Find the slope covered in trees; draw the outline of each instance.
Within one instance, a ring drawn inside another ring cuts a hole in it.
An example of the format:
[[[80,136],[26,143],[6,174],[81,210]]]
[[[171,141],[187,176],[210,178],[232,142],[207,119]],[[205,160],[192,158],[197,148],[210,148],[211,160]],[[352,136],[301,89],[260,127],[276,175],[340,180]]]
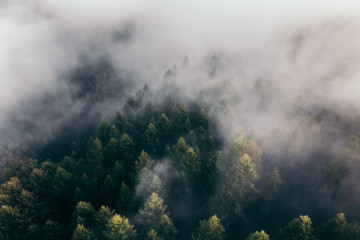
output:
[[[207,239],[245,239],[249,240],[288,239],[360,239],[360,224],[356,221],[357,213],[350,213],[351,221],[347,221],[341,205],[345,192],[351,190],[357,180],[359,137],[353,137],[338,152],[325,154],[326,148],[314,153],[318,159],[329,156],[324,164],[313,165],[309,160],[301,165],[283,161],[276,162],[274,158],[296,157],[297,143],[304,137],[301,129],[312,128],[326,132],[330,124],[342,124],[332,120],[332,114],[325,111],[315,111],[299,107],[292,113],[300,120],[294,132],[294,139],[288,142],[289,152],[282,156],[269,152],[270,144],[254,138],[240,130],[227,137],[221,131],[221,126],[213,114],[214,108],[200,96],[196,101],[185,98],[175,86],[164,84],[163,88],[154,92],[146,85],[134,95],[128,97],[124,106],[115,113],[104,116],[83,112],[56,131],[55,137],[44,144],[35,144],[34,148],[15,151],[5,151],[6,156],[0,173],[0,239],[188,239],[198,240]],[[89,106],[100,100],[95,96],[110,94],[113,90],[90,85],[81,86],[79,91],[90,92],[87,96]],[[321,172],[318,182],[306,178],[310,173]],[[320,202],[320,196],[329,195],[331,199]],[[91,124],[84,120],[95,115]],[[324,193],[317,193],[319,185]],[[74,98],[84,98],[75,94]],[[311,214],[315,219],[313,224]]]

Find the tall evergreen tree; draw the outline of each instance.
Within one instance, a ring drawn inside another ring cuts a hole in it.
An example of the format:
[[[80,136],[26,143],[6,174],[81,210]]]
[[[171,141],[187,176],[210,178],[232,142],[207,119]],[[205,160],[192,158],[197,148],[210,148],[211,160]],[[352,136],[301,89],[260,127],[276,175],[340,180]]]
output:
[[[289,239],[294,240],[316,240],[316,238],[313,234],[314,230],[312,226],[312,222],[310,218],[306,215],[300,215],[299,218],[296,218],[289,223],[285,228],[281,229],[280,230],[280,234],[282,238],[282,239],[287,240]]]
[[[199,226],[194,234],[193,233],[191,239],[194,240],[224,240],[226,237],[225,230],[221,223],[219,218],[215,215],[214,215],[207,220],[204,220],[200,221]]]

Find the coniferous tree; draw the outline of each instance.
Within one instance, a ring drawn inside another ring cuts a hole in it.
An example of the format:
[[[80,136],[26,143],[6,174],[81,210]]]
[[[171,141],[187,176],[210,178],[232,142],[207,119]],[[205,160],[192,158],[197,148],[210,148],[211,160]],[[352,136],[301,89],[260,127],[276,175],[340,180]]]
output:
[[[277,167],[275,167],[274,171],[270,174],[268,174],[264,181],[264,193],[268,196],[278,193],[280,185],[282,184],[282,180],[280,176],[280,173]]]
[[[72,240],[96,240],[95,234],[89,229],[87,229],[83,224],[79,224],[77,225],[72,237]]]
[[[91,229],[95,227],[96,225],[96,212],[93,206],[88,202],[84,202],[80,201],[76,206],[76,208],[72,215],[72,220],[73,226],[78,226],[76,225],[80,224],[84,225],[87,228]]]
[[[313,234],[314,230],[312,226],[312,222],[310,218],[306,215],[300,215],[299,218],[296,218],[289,223],[285,228],[281,229],[280,230],[280,234],[282,238],[282,239],[287,240],[289,239],[294,240],[316,240],[316,238]]]
[[[100,124],[98,128],[98,132],[99,140],[100,140],[102,144],[106,145],[108,141],[110,138],[111,126],[107,121],[103,120]]]
[[[256,167],[251,158],[246,154],[245,154],[232,164],[229,169],[224,169],[221,171],[225,171],[223,183],[219,189],[217,195],[221,210],[224,217],[228,217],[234,214],[240,214],[242,208],[242,204],[247,200],[249,195],[256,193],[255,183],[258,178]]]
[[[104,150],[104,156],[103,160],[104,166],[106,169],[112,168],[114,164],[118,159],[119,154],[118,151],[119,151],[118,148],[119,143],[118,142],[115,138],[111,138],[108,142]]]
[[[172,221],[168,216],[166,212],[167,206],[163,204],[163,199],[156,194],[157,193],[152,193],[150,197],[146,201],[143,207],[139,211],[139,213],[137,217],[138,221],[141,225],[144,230],[144,235],[148,233],[152,230],[156,232],[156,236],[157,236],[161,239],[174,239],[177,234],[177,231]]]
[[[194,234],[193,233],[191,239],[194,240],[224,240],[226,237],[225,230],[221,223],[219,218],[215,215],[206,220],[204,220],[200,221],[199,226]]]
[[[130,188],[126,183],[122,182],[121,186],[117,193],[115,207],[121,212],[126,212],[127,209],[130,201],[132,197],[132,193]]]
[[[104,233],[105,239],[110,240],[125,240],[123,239],[130,240],[135,240],[137,236],[136,230],[134,230],[133,225],[130,224],[128,219],[121,216],[117,214],[115,214],[108,222],[105,229]]]
[[[270,239],[268,234],[264,233],[266,232],[262,230],[259,232],[260,231],[256,231],[256,232],[249,235],[245,240],[268,240]]]

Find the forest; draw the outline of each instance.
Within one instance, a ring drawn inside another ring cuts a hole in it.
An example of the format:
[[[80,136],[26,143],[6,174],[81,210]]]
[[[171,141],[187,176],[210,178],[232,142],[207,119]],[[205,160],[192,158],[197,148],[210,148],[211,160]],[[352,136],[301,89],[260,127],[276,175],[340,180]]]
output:
[[[360,33],[360,1],[323,0],[311,1],[256,0],[202,1],[91,0],[63,1],[40,0],[5,0],[0,2],[0,240],[360,240]]]
[[[297,240],[360,239],[360,223],[356,221],[357,210],[350,211],[350,222],[343,211],[353,208],[340,207],[348,198],[344,197],[358,179],[360,140],[356,135],[351,137],[336,156],[325,152],[323,148],[317,149],[311,161],[295,165],[282,163],[277,165],[262,139],[255,139],[241,129],[228,136],[223,135],[218,120],[209,114],[212,107],[201,92],[195,100],[188,100],[170,79],[171,68],[165,75],[165,81],[160,89],[155,91],[146,84],[133,95],[128,95],[122,108],[105,118],[104,114],[95,113],[92,123],[81,121],[89,118],[88,105],[77,115],[65,120],[53,129],[53,137],[43,142],[32,136],[25,144],[13,137],[12,146],[2,149],[3,161],[1,171],[0,204],[0,239],[113,239],[190,239],[195,240],[226,239],[263,240],[272,239]],[[103,63],[73,72],[71,83],[78,88],[69,96],[74,99],[85,99],[91,105],[106,98],[118,98],[126,89],[123,84],[110,84],[115,74],[110,64]],[[296,156],[296,140],[302,129],[314,127],[328,129],[342,124],[339,117],[323,109],[316,111],[306,108],[300,98],[294,105],[292,113],[302,120],[294,131],[294,136],[286,157]],[[28,120],[14,121],[14,129],[38,135],[37,129],[43,125],[30,121],[44,109],[48,109],[57,104],[63,97],[59,95],[37,100]],[[60,112],[53,112],[53,118],[61,120]],[[261,91],[258,81],[255,85],[254,93]],[[323,160],[321,165],[314,165],[315,158]],[[21,136],[14,131],[12,136]]]

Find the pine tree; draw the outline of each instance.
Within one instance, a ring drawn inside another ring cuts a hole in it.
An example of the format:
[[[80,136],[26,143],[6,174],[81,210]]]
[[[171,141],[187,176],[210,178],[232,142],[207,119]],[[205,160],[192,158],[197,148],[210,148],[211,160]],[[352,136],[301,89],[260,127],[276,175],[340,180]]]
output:
[[[256,232],[249,235],[245,240],[268,240],[270,239],[268,234],[264,233],[266,232],[262,230],[259,232],[260,231],[256,231]]]
[[[134,230],[133,225],[130,224],[128,219],[121,216],[117,214],[115,214],[108,222],[106,225],[106,229],[104,232],[104,236],[105,236],[107,240],[125,240],[123,239],[130,240],[135,240],[137,236],[136,230]]]
[[[224,240],[226,237],[225,230],[221,223],[219,218],[215,215],[214,215],[207,220],[204,220],[200,221],[199,226],[196,231],[195,234],[192,234],[191,240]]]
[[[314,230],[312,227],[312,222],[310,218],[306,215],[300,215],[299,218],[296,218],[289,223],[286,227],[280,230],[280,234],[282,238],[282,239],[287,240],[287,239],[296,240],[316,240],[315,236],[313,234]]]

